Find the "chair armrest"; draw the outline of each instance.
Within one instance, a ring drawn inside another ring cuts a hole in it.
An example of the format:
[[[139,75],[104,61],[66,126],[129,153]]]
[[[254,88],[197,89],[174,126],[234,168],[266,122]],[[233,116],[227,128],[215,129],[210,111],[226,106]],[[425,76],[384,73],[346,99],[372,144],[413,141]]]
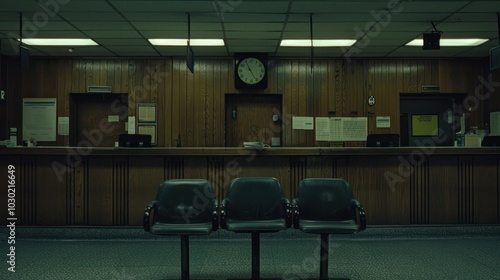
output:
[[[293,199],[293,204],[292,208],[293,214],[293,225],[295,229],[299,229],[299,217],[300,219],[298,204],[298,198],[294,198],[296,199]]]
[[[227,220],[226,214],[227,216],[227,210],[226,206],[228,201],[227,198],[224,198],[221,203],[220,208],[220,227],[224,229],[228,228],[227,227]]]
[[[219,228],[219,215],[218,202],[217,200],[213,200],[212,222],[212,230],[215,231]]]
[[[156,213],[159,203],[158,201],[154,200],[145,208],[143,220],[143,227],[146,232],[149,232],[150,228],[150,219],[152,211],[153,209]]]
[[[360,223],[360,230],[365,230],[366,228],[366,218],[365,211],[363,207],[360,202],[355,199],[352,199],[353,204],[358,211],[359,215]]]
[[[282,198],[283,210],[284,208],[285,215],[286,227],[289,228],[290,228],[293,223],[293,207],[288,198]]]

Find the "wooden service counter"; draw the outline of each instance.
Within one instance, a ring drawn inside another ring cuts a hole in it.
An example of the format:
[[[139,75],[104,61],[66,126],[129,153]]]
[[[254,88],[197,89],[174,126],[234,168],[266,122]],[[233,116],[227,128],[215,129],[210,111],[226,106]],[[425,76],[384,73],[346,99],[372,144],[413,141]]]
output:
[[[500,149],[493,147],[468,148],[442,147],[366,148],[273,148],[260,151],[247,150],[240,148],[102,148],[44,147],[22,148],[0,148],[0,174],[4,175],[1,201],[7,201],[7,178],[9,165],[15,167],[15,192],[17,225],[141,225],[144,208],[155,196],[159,184],[165,179],[182,178],[206,178],[213,183],[219,201],[224,197],[228,184],[232,178],[250,176],[273,176],[280,180],[287,196],[293,198],[299,182],[308,177],[341,177],[350,182],[354,195],[365,207],[368,225],[447,224],[500,224]],[[1,223],[5,225],[7,217],[6,204],[2,202]]]

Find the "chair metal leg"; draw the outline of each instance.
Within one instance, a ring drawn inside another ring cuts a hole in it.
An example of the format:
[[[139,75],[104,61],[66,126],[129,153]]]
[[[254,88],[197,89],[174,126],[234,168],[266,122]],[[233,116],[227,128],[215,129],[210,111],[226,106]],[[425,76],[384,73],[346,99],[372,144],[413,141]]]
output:
[[[323,233],[321,234],[320,255],[320,280],[325,280],[329,279],[328,276],[328,268],[329,248],[329,234],[327,233]]]
[[[184,280],[189,280],[189,236],[187,235],[181,235],[181,279]]]
[[[252,232],[252,280],[259,280],[260,278],[260,233],[258,232]]]

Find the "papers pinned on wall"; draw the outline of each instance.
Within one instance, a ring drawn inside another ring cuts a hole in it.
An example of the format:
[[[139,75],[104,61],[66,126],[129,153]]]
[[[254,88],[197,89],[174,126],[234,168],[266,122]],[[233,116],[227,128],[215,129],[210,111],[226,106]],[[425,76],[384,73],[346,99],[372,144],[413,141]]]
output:
[[[367,129],[368,119],[365,117],[354,118],[346,117],[336,117],[332,118],[324,117],[317,117],[315,121],[316,125],[316,141],[366,141],[367,135]]]
[[[304,117],[294,116],[292,119],[292,129],[305,130],[313,130],[314,128],[314,118],[312,117]]]

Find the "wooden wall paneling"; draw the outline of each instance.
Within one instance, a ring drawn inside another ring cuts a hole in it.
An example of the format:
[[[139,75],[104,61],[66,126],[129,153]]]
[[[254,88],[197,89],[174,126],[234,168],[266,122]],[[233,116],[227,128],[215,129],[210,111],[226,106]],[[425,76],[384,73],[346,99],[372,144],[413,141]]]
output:
[[[197,129],[197,122],[198,112],[196,112],[196,103],[200,102],[204,102],[201,98],[198,100],[199,96],[197,92],[199,89],[196,83],[198,79],[199,75],[196,75],[190,72],[187,68],[184,61],[182,61],[182,71],[185,75],[186,92],[185,97],[186,111],[181,115],[185,118],[186,126],[186,137],[182,139],[183,143],[183,146],[190,147],[196,146],[195,141],[195,132]]]
[[[409,65],[409,73],[408,88],[408,92],[413,93],[419,93],[420,91],[418,83],[418,60],[414,59],[408,61]]]
[[[129,221],[129,197],[130,193],[129,188],[129,166],[128,157],[122,156],[114,156],[113,159],[113,181],[112,192],[113,197],[112,201],[113,209],[113,220],[112,225],[127,225]]]
[[[135,82],[136,82],[136,77],[138,73],[138,69],[140,66],[136,65],[139,63],[135,60],[129,60],[127,70],[128,77],[127,78],[128,90],[129,88],[128,95],[128,108],[129,108],[128,112],[128,116],[135,116],[136,104],[136,98],[137,90]]]
[[[174,117],[178,118],[178,140],[181,144],[179,145],[185,146],[189,146],[187,136],[188,138],[188,124],[186,116],[189,109],[187,99],[188,90],[187,89],[186,66],[178,59],[174,59],[176,60],[174,71],[179,71],[178,82],[178,87],[174,93],[175,94],[179,95],[179,108],[178,115]]]
[[[459,189],[459,185],[458,158],[454,156],[447,156],[445,157],[436,155],[429,158],[429,223],[434,224],[445,224],[458,223],[459,211],[459,197],[458,193]]]
[[[280,80],[280,89],[283,94],[282,105],[283,105],[282,110],[282,145],[288,147],[292,145],[292,114],[293,110],[292,109],[291,86],[289,82],[291,73],[291,62],[283,60],[278,60],[278,76]]]
[[[207,178],[211,183],[215,193],[215,198],[220,202],[224,198],[226,194],[224,190],[229,183],[230,177],[228,173],[231,171],[230,166],[225,166],[223,157],[214,156],[207,158]]]
[[[422,72],[423,71],[421,79],[421,85],[436,85],[434,84],[433,83],[433,70],[432,65],[433,61],[431,60],[425,60],[423,61],[422,61],[421,65],[423,68]]]
[[[128,202],[128,208],[126,209],[128,212],[128,225],[135,226],[142,226],[143,222],[144,209],[148,204],[156,198],[156,194],[161,183],[165,180],[164,165],[164,157],[144,157],[128,156]]]
[[[408,178],[394,182],[388,179],[389,173],[399,175],[398,170],[399,160],[394,157],[375,156],[368,161],[363,157],[352,156],[349,159],[348,180],[355,196],[363,205],[366,211],[366,215],[367,223],[371,225],[392,224],[408,224],[410,221],[410,214],[409,207],[410,203],[409,182]]]
[[[35,181],[35,194],[36,200],[34,203],[36,214],[36,225],[66,225],[69,217],[73,212],[68,212],[67,202],[67,187],[66,176],[57,176],[51,164],[56,161],[60,162],[64,160],[65,157],[57,156],[45,156],[36,158],[36,166],[34,172],[36,172],[35,178],[31,178]]]
[[[310,116],[311,112],[309,111],[308,96],[313,94],[311,81],[312,77],[311,69],[309,60],[299,60],[298,63],[298,87],[297,106],[298,104],[297,112],[297,116]],[[309,133],[309,131],[303,130],[297,130],[297,136],[298,136],[296,144],[298,146],[307,146],[308,144],[307,136]]]
[[[129,115],[134,115],[137,101],[150,102],[159,100],[164,88],[172,99],[171,103],[160,102],[159,111],[172,112],[171,119],[175,126],[169,130],[165,124],[159,125],[158,132],[172,131],[171,136],[164,134],[159,141],[160,146],[170,146],[181,134],[181,145],[188,146],[223,146],[224,136],[223,99],[217,99],[227,92],[240,92],[234,89],[234,69],[232,60],[215,58],[203,59],[197,64],[197,74],[204,71],[205,75],[194,75],[187,72],[184,59],[167,59],[102,59],[62,58],[55,59],[33,58],[30,69],[22,72],[22,82],[17,58],[2,58],[3,68],[8,66],[9,71],[1,72],[9,94],[8,108],[22,108],[22,97],[58,97],[58,115],[65,114],[68,104],[67,92],[85,92],[88,85],[112,85],[114,92],[130,93]],[[311,115],[318,116],[335,110],[335,116],[346,117],[357,111],[359,116],[367,116],[366,96],[372,93],[377,96],[376,115],[388,113],[395,121],[389,132],[397,132],[397,111],[392,108],[393,100],[392,89],[396,88],[398,92],[419,92],[422,84],[439,84],[442,92],[466,92],[473,95],[478,83],[477,77],[483,75],[486,60],[472,59],[361,59],[348,62],[341,59],[325,59],[315,61],[314,75],[310,71],[310,61],[295,59],[270,60],[270,81],[269,88],[258,93],[283,93],[283,116]],[[284,124],[283,146],[304,146],[325,145],[328,143],[315,143],[313,131],[295,131]],[[171,76],[165,80],[164,86],[136,93],[134,87],[145,87],[145,80],[152,80],[149,70],[158,64],[168,69]],[[496,94],[492,94],[485,107],[481,106],[472,114],[469,123],[480,127],[485,125],[489,108],[493,108]],[[13,126],[20,128],[22,121],[22,110],[9,110],[5,108],[8,120],[3,130]],[[65,145],[68,137],[58,136],[58,141],[47,145]],[[370,64],[375,68],[373,74],[369,68]],[[370,118],[370,130],[375,120]],[[349,145],[362,145],[365,143],[349,143]],[[387,130],[374,130],[380,132]],[[21,93],[16,93],[21,88]]]
[[[469,122],[471,126],[476,126],[481,129],[485,127],[487,122],[484,118],[485,104],[481,99],[479,94],[476,95],[476,89],[478,86],[482,86],[480,77],[486,80],[488,80],[487,76],[485,76],[482,69],[482,64],[478,61],[474,60],[468,60],[465,65],[462,66],[461,74],[462,75],[461,79],[462,83],[460,88],[474,98],[472,103],[470,101],[468,105],[472,107],[472,118],[470,122]]]
[[[365,93],[364,90],[364,86],[366,82],[364,70],[362,66],[362,62],[358,60],[352,60],[345,63],[345,72],[347,76],[345,84],[345,97],[346,101],[345,115],[343,116],[350,117],[359,117],[366,116],[366,113],[363,109],[363,104],[361,103],[364,98]]]
[[[198,105],[199,115],[197,119],[202,121],[201,129],[194,130],[198,134],[196,138],[197,139],[196,146],[203,146],[207,147],[213,146],[213,136],[214,128],[213,130],[214,110],[214,97],[213,90],[214,86],[213,81],[214,69],[214,65],[216,62],[212,59],[206,59],[204,64],[200,65],[201,67],[200,71],[205,74],[201,76],[199,81],[200,93],[203,98],[203,102],[197,102]]]
[[[349,162],[349,157],[336,156],[332,158],[332,164],[333,162],[331,174],[332,172],[332,177],[335,178],[341,178],[346,180],[349,181],[349,174],[348,170]]]
[[[66,162],[62,162],[66,167],[67,182],[68,206],[68,212],[72,213],[69,219],[68,224],[85,225],[89,224],[89,184],[88,175],[89,170],[88,166],[89,162],[86,160],[79,163],[81,164],[76,164],[74,167]]]
[[[184,157],[184,171],[183,178],[188,179],[207,179],[208,177],[207,171],[208,169],[208,163],[206,157],[200,157],[202,158],[195,156],[197,157]]]
[[[498,171],[497,158],[496,156],[481,156],[483,157],[474,156],[472,160],[473,169],[472,180],[472,201],[473,205],[472,209],[473,213],[473,222],[477,224],[492,224],[497,223],[499,218],[498,213],[498,179],[499,175]]]
[[[429,196],[430,193],[429,162],[428,158],[420,158],[416,157],[404,157],[399,169],[399,175],[402,178],[409,177],[410,185],[410,224],[429,224],[430,220],[429,205],[430,205]],[[414,161],[411,164],[410,161]]]
[[[458,159],[458,223],[464,223],[469,224],[474,222],[473,193],[474,189],[473,188],[473,158],[470,156],[459,156]]]
[[[345,117],[349,116],[349,112],[347,112],[346,89],[347,69],[347,62],[343,60],[341,61],[336,61],[336,77],[335,84],[334,89],[335,87],[335,117]]]
[[[172,179],[180,179],[184,178],[184,158],[182,157],[177,157],[171,156],[173,157],[164,157],[164,168],[165,180]]]
[[[289,181],[290,183],[287,189],[286,194],[290,199],[296,198],[299,183],[309,175],[308,173],[306,176],[306,171],[309,166],[309,163],[306,157],[290,157],[290,177]]]
[[[207,118],[209,114],[208,112],[209,108],[208,104],[209,100],[207,85],[207,77],[213,72],[213,68],[209,70],[208,64],[211,62],[207,59],[202,59],[197,63],[198,67],[197,71],[204,74],[202,75],[194,75],[194,85],[195,87],[193,91],[194,95],[194,108],[192,112],[194,122],[193,131],[193,146],[207,146],[206,139],[208,137],[207,130]]]
[[[325,63],[327,63],[327,80],[326,78],[327,85],[326,89],[327,91],[326,95],[327,99],[326,101],[327,105],[327,115],[324,115],[324,117],[329,117],[331,113],[335,112],[336,108],[336,102],[335,104],[336,96],[336,90],[335,86],[337,82],[338,78],[338,72],[336,66],[336,64],[334,60],[329,60]]]
[[[366,90],[366,96],[374,96],[376,99],[376,101],[382,100],[382,96],[376,96],[379,92],[378,88],[382,82],[377,79],[378,71],[377,66],[375,61],[367,62],[368,73],[365,84]],[[378,107],[381,106],[380,102],[376,102],[374,106],[368,107],[366,111],[360,112],[363,116],[372,116],[378,112]],[[375,122],[374,118],[368,118],[368,134],[375,134]]]
[[[88,187],[88,223],[91,225],[113,225],[114,196],[114,188],[113,177],[114,179],[113,161],[113,157],[97,156],[87,157],[88,163]]]
[[[224,118],[224,107],[223,94],[221,84],[221,70],[223,61],[214,61],[213,66],[213,72],[210,78],[209,82],[213,84],[210,94],[212,95],[212,104],[208,105],[212,108],[211,115],[212,113],[212,118],[207,120],[207,129],[210,135],[211,135],[211,139],[207,139],[207,146],[212,147],[218,147],[226,146],[223,139],[225,123]],[[210,107],[209,108],[206,110],[210,110]]]
[[[314,98],[311,102],[313,106],[313,117],[328,117],[329,88],[329,84],[328,80],[329,72],[328,64],[327,60],[321,60],[315,61],[314,84]],[[312,141],[311,146],[326,146],[328,142],[324,141],[317,142],[315,138],[315,133],[316,132],[312,131]]]
[[[17,185],[16,188],[16,206],[18,213],[17,217],[20,225],[37,225],[37,212],[38,208],[37,203],[38,202],[37,195],[38,188],[37,185],[38,182],[37,177],[37,157],[29,157],[31,158],[22,157],[19,163],[16,167],[17,173],[19,177],[16,181]],[[47,185],[41,185],[40,188],[45,187]]]
[[[446,60],[442,59],[444,60],[440,60],[439,65],[440,80],[439,83],[441,91],[442,92],[453,92],[453,82],[451,81],[455,81],[451,67],[453,67],[452,62],[451,60]]]
[[[84,63],[85,63],[85,78],[84,83],[85,87],[83,88],[87,89],[88,86],[95,85],[99,85],[95,83],[94,70],[94,60],[88,59],[86,59]]]
[[[157,87],[158,96],[157,101],[157,146],[162,147],[168,147],[172,146],[172,129],[171,131],[172,123],[172,99],[171,82],[172,77],[170,69],[171,67],[171,60],[167,59],[156,62],[152,69],[153,72],[154,70],[152,84]]]
[[[386,100],[383,105],[383,110],[380,115],[390,116],[391,120],[390,128],[386,128],[378,129],[381,133],[393,133],[400,134],[400,108],[399,93],[401,92],[399,86],[397,82],[397,75],[396,75],[398,67],[397,61],[388,61],[388,65],[386,75],[387,83],[388,87],[383,94],[382,92],[383,100]],[[366,102],[363,103],[367,106]]]
[[[421,92],[421,86],[424,84],[428,84],[426,81],[426,77],[425,60],[416,60],[417,79],[416,82],[416,92]]]
[[[122,85],[122,74],[124,71],[122,61],[118,59],[113,59],[109,61],[108,62],[108,79],[113,82],[108,83],[112,88],[113,93],[114,92],[127,93],[127,91],[124,91]]]
[[[172,146],[177,146],[183,143],[178,143],[181,132],[180,116],[181,112],[185,111],[185,108],[181,108],[181,105],[185,106],[183,101],[181,104],[181,95],[180,91],[181,85],[180,86],[181,78],[179,67],[179,59],[173,59],[172,62],[172,93],[171,91],[172,99],[171,115],[172,121],[171,120],[172,126],[171,125],[172,136],[171,140]]]
[[[64,77],[62,79],[58,78],[58,108],[61,108],[58,111],[58,117],[63,116],[70,117],[70,100],[69,95],[72,90],[73,72],[73,68],[74,60],[59,60],[60,66],[58,77]],[[58,145],[65,146],[70,146],[70,140],[69,136],[58,136]]]
[[[289,104],[291,119],[293,119],[293,116],[299,116],[299,109],[300,105],[299,96],[300,92],[299,75],[299,64],[298,60],[292,60],[290,67],[290,75],[288,79],[289,89],[286,95],[290,94],[291,101]],[[290,146],[300,146],[299,131],[297,130],[293,130],[292,122],[290,122],[290,126],[287,128],[291,130],[291,141]]]
[[[132,104],[129,103],[129,107],[132,112],[129,116],[136,116],[137,103],[146,102],[151,102],[151,88],[146,88],[145,84],[151,81],[151,75],[146,76],[146,69],[149,65],[150,61],[146,60],[135,59],[135,72],[133,88],[134,93],[132,97]]]
[[[333,172],[333,168],[334,164],[333,165],[334,157],[316,156],[307,156],[306,159],[306,169],[305,167],[306,173],[304,178],[334,178]]]

